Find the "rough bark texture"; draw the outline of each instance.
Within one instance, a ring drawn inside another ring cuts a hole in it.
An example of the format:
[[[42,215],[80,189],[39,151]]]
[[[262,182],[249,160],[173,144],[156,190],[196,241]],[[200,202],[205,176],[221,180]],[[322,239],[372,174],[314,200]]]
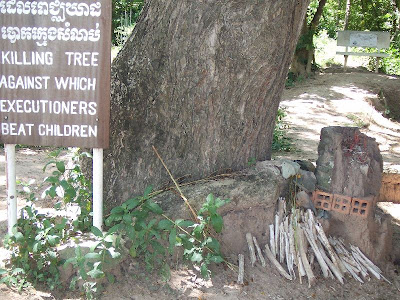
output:
[[[284,86],[285,79],[307,6],[309,1],[266,1],[210,0],[206,1],[170,0],[152,0],[147,3],[132,35],[112,65],[111,146],[105,153],[105,185],[106,209],[111,208],[133,194],[140,194],[148,184],[158,186],[169,180],[167,174],[152,151],[152,144],[157,148],[175,177],[190,174],[195,178],[229,168],[240,169],[247,165],[249,158],[264,159],[269,158],[276,111]]]

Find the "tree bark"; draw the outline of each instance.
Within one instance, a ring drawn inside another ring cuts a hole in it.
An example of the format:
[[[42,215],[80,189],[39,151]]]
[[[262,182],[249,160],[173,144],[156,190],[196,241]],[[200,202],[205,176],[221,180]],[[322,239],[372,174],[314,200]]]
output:
[[[293,59],[290,71],[294,73],[296,77],[299,76],[308,76],[312,71],[312,63],[314,59],[315,54],[315,50],[313,42],[313,38],[315,31],[319,24],[320,19],[323,13],[323,10],[326,4],[327,0],[320,0],[317,10],[313,17],[312,21],[308,25],[305,17],[302,29],[301,34],[304,37],[302,42],[303,44],[295,53],[294,59]]]
[[[345,20],[344,26],[344,30],[347,30],[348,29],[349,21],[351,6],[351,0],[347,0],[346,3]]]
[[[237,170],[246,167],[250,158],[261,160],[270,158],[275,117],[289,66],[308,4],[308,0],[273,1],[211,0],[149,0],[146,4],[133,33],[112,64],[110,147],[105,153],[105,201],[107,210],[131,196],[140,194],[146,186],[151,184],[157,187],[168,181],[168,176],[152,150],[152,145],[156,147],[174,176],[178,177],[188,174],[194,179],[227,169]]]

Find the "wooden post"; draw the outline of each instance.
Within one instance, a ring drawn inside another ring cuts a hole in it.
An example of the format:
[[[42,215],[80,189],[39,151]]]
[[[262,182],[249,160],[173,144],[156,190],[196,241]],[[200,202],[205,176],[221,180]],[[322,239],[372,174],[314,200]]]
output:
[[[344,72],[348,71],[347,70],[348,55],[344,55]],[[348,47],[345,47],[345,52],[348,52]]]
[[[6,167],[6,182],[7,194],[8,216],[8,234],[12,235],[12,229],[17,222],[17,205],[16,186],[16,182],[15,159],[15,144],[4,144],[5,151]]]
[[[103,220],[103,149],[99,148],[94,148],[93,151],[93,226],[97,227],[98,229],[102,230]]]
[[[376,58],[375,73],[379,73],[379,69],[380,57],[376,57]]]

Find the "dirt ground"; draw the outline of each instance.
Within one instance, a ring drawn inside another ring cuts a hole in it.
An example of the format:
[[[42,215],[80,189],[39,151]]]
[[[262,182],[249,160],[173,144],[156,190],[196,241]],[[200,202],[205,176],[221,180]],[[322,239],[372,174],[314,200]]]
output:
[[[393,216],[394,236],[393,240],[394,246],[392,261],[380,266],[386,276],[393,284],[374,279],[362,285],[348,277],[344,285],[332,280],[324,279],[320,275],[315,286],[308,288],[306,281],[301,284],[297,281],[290,282],[281,277],[270,264],[265,268],[258,266],[246,270],[246,283],[243,287],[236,284],[237,274],[222,266],[213,268],[214,276],[209,280],[203,280],[197,272],[177,263],[168,282],[163,282],[159,276],[147,273],[141,262],[130,260],[126,261],[119,270],[116,283],[108,286],[103,294],[101,299],[272,299],[276,300],[291,299],[352,299],[356,300],[379,299],[400,299],[400,256],[400,204],[380,203],[380,207]],[[315,162],[317,158],[317,150],[321,128],[330,125],[353,126],[361,126],[364,133],[375,138],[380,145],[385,171],[400,173],[400,124],[383,117],[381,112],[375,109],[383,100],[379,97],[382,86],[397,88],[400,84],[400,78],[353,69],[344,74],[341,70],[328,70],[285,90],[281,105],[286,108],[287,114],[286,121],[290,124],[289,135],[293,140],[297,150],[293,152],[275,155],[275,158],[286,157],[294,159],[308,159]],[[45,176],[42,171],[49,150],[40,150],[20,149],[17,153],[17,178],[24,182],[34,179],[38,185]],[[53,294],[33,289],[19,294],[0,284],[0,299],[77,299],[81,296],[67,291]],[[5,173],[0,171],[0,236],[5,235],[7,223],[5,183]],[[4,170],[4,151],[0,149],[0,170]],[[52,204],[45,201],[41,204],[48,208]],[[0,248],[0,257],[5,255],[4,249]]]

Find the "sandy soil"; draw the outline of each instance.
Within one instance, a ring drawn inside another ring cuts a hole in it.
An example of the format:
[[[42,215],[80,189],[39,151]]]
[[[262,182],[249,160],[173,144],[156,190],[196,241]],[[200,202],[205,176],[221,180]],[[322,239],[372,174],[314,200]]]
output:
[[[102,299],[256,299],[352,299],[356,300],[379,299],[400,299],[400,266],[389,263],[381,267],[392,285],[374,279],[362,285],[349,278],[344,285],[332,280],[323,279],[319,276],[317,285],[309,289],[306,283],[290,282],[284,279],[270,265],[265,270],[260,266],[247,269],[247,282],[243,287],[235,284],[236,274],[222,266],[214,269],[214,277],[210,280],[203,280],[195,270],[188,269],[179,263],[172,273],[172,279],[166,283],[157,275],[147,273],[140,261],[127,260],[118,272],[117,281],[113,286],[108,286],[103,294]],[[285,107],[289,116],[285,119],[290,123],[289,135],[294,139],[297,152],[275,155],[299,159],[316,160],[320,129],[332,125],[352,126],[356,123],[365,127],[361,130],[378,141],[384,159],[385,171],[400,172],[400,124],[386,119],[371,104],[379,101],[379,90],[382,85],[400,85],[400,78],[353,70],[347,73],[324,73],[300,83],[285,91],[281,105]],[[26,182],[33,178],[40,183],[45,176],[41,170],[46,160],[46,150],[36,150],[22,149],[17,152],[17,170],[18,178]],[[75,299],[81,296],[66,291],[52,294],[35,290],[26,291],[21,295],[0,284],[0,299]],[[394,247],[400,250],[400,212],[399,205],[384,203],[381,207],[394,216]],[[5,176],[3,170],[0,174],[0,236],[6,232]],[[4,169],[4,151],[0,149],[0,171]],[[400,259],[400,254],[394,253],[393,260]]]

